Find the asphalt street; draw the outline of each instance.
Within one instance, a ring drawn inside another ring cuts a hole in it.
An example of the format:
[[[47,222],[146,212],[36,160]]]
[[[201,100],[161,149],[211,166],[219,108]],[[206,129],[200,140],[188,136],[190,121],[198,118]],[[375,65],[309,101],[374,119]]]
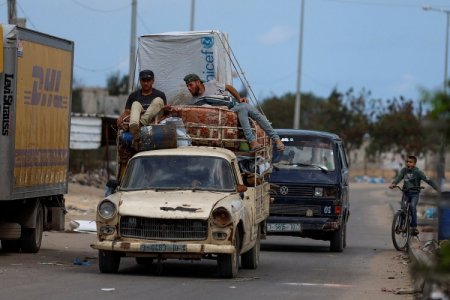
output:
[[[100,274],[97,265],[97,252],[88,246],[97,238],[92,234],[46,232],[41,252],[34,254],[0,253],[0,299],[125,299],[284,299],[413,299],[413,295],[395,295],[392,291],[399,288],[411,288],[406,255],[395,251],[390,240],[390,230],[392,215],[390,204],[394,199],[386,195],[387,186],[372,184],[352,184],[351,189],[351,213],[348,229],[347,247],[343,253],[330,253],[328,242],[290,237],[271,237],[263,241],[259,268],[255,270],[240,270],[237,278],[231,280],[218,278],[215,261],[188,262],[174,260],[148,266],[137,265],[132,258],[122,259],[119,274]]]

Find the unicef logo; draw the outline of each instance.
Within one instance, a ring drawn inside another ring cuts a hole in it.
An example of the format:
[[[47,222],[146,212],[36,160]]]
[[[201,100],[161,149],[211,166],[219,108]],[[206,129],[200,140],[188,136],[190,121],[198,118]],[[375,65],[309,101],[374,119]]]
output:
[[[202,44],[204,48],[211,48],[214,44],[214,37],[205,37],[201,38],[201,44]]]

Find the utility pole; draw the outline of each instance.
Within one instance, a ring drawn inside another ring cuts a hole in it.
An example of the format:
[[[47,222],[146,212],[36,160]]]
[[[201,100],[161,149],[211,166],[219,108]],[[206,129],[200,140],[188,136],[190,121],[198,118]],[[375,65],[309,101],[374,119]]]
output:
[[[8,24],[16,24],[17,20],[16,7],[16,0],[8,0],[7,5],[8,3]]]
[[[304,13],[304,0],[301,0],[301,10],[300,25],[299,42],[298,59],[297,82],[296,96],[295,103],[294,115],[293,128],[295,129],[299,129],[300,127],[300,121],[301,99],[301,83],[302,57],[303,39],[303,35]]]
[[[191,0],[191,10],[190,27],[190,31],[194,31],[194,27],[195,13],[195,0]]]
[[[131,26],[130,47],[129,72],[129,82],[128,91],[130,94],[133,89],[133,86],[135,70],[135,63],[136,41],[136,26],[137,4],[137,0],[132,0],[132,6],[131,4],[132,9],[131,14]]]

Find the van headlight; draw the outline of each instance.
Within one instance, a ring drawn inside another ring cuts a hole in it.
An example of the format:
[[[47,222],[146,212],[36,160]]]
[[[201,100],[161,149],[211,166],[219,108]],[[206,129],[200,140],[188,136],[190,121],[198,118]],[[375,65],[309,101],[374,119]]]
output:
[[[98,208],[98,212],[101,217],[105,219],[110,219],[114,217],[116,213],[117,209],[115,204],[108,200],[104,200],[99,204]]]
[[[315,187],[314,192],[314,197],[322,197],[323,195],[323,188],[321,187]]]
[[[337,195],[337,188],[335,187],[315,187],[314,192],[314,197],[331,197],[335,198]]]

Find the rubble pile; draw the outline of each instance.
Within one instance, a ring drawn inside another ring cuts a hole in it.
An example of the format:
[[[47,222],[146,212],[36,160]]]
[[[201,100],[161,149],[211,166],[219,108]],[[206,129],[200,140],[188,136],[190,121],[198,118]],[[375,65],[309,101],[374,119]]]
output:
[[[69,182],[72,183],[76,183],[82,185],[91,186],[99,188],[104,188],[108,179],[108,175],[106,171],[106,169],[96,169],[83,173],[79,173],[75,174],[69,173]]]

